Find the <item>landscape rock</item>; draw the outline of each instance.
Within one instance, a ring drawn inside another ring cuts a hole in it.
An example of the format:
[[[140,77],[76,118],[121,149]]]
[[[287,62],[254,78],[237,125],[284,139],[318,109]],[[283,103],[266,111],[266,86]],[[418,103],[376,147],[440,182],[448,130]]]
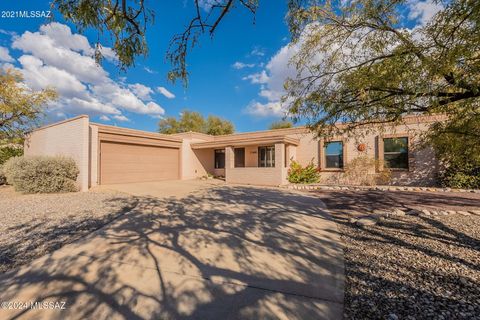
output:
[[[364,226],[371,226],[376,224],[378,220],[372,217],[363,217],[365,218],[361,218],[356,221],[356,225],[363,227]]]
[[[390,212],[392,211],[387,210],[379,209],[377,209],[373,211],[373,214],[379,216],[387,216],[392,213]]]
[[[422,209],[421,212],[422,214],[426,216],[430,216],[431,214],[431,212],[430,211],[426,209]]]
[[[408,215],[416,215],[414,216],[419,215],[423,212],[413,209],[410,210],[405,213]]]
[[[399,216],[404,216],[407,214],[404,211],[398,208],[394,209],[391,213],[394,215]]]
[[[389,313],[388,320],[398,320],[399,318],[396,314],[392,313],[390,315]]]

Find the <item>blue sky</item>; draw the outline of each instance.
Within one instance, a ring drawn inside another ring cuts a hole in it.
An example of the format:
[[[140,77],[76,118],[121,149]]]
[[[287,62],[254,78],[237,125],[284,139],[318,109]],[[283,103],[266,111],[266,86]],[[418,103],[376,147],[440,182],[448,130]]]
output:
[[[149,87],[154,91],[145,102],[150,99],[164,110],[163,114],[148,115],[118,107],[122,114],[116,118],[129,121],[114,120],[115,115],[90,109],[58,106],[49,114],[49,119],[55,120],[87,112],[94,121],[152,131],[157,130],[158,116],[177,116],[184,109],[194,110],[206,115],[213,114],[221,116],[234,122],[237,132],[264,129],[273,121],[282,117],[278,112],[262,114],[248,112],[248,106],[258,101],[265,103],[269,100],[258,95],[262,86],[245,77],[261,72],[274,54],[288,43],[288,30],[284,22],[286,7],[284,1],[265,0],[261,4],[254,23],[251,14],[244,10],[236,10],[223,21],[213,40],[208,37],[203,38],[200,44],[191,51],[188,61],[190,74],[188,87],[184,88],[180,82],[174,85],[166,81],[166,74],[170,66],[165,60],[165,53],[172,35],[181,31],[191,15],[192,5],[181,1],[169,1],[153,7],[156,13],[155,24],[148,29],[147,36],[150,52],[147,58],[139,57],[136,61],[136,66],[122,72],[117,69],[114,62],[104,61],[101,67],[107,72],[112,80],[124,82],[124,86],[139,84]],[[2,18],[0,22],[0,45],[8,50],[8,55],[14,60],[2,61],[23,69],[27,67],[17,60],[23,55],[33,55],[43,61],[44,66],[50,65],[62,71],[62,64],[50,63],[34,51],[43,49],[28,49],[29,45],[19,44],[12,46],[15,37],[21,37],[25,32],[38,33],[40,26],[50,22],[42,18]],[[1,10],[49,10],[49,1],[33,1],[29,2],[11,2],[1,4]],[[161,85],[176,97],[169,99],[154,89]],[[96,32],[88,31],[84,34],[92,47],[96,39]],[[54,21],[64,24],[61,16],[57,14]],[[72,25],[65,24],[71,28],[72,35],[78,32]],[[80,81],[88,87],[91,82]],[[108,41],[103,41],[104,46],[109,46]],[[25,41],[35,41],[35,39],[25,39]],[[157,1],[149,1],[153,5]]]
[[[55,86],[60,94],[59,102],[49,108],[48,121],[55,121],[81,114],[89,114],[93,121],[156,132],[159,118],[169,116],[178,116],[181,111],[186,109],[200,112],[205,115],[214,114],[233,121],[238,132],[266,129],[271,122],[282,118],[283,112],[280,101],[283,90],[283,80],[295,73],[287,63],[296,50],[288,46],[289,34],[284,19],[286,12],[286,1],[272,0],[261,0],[254,24],[252,14],[242,9],[233,11],[221,23],[214,38],[205,37],[188,55],[189,86],[185,89],[181,83],[173,85],[165,79],[170,66],[165,60],[165,54],[172,36],[183,30],[193,13],[193,0],[173,1],[150,1],[156,16],[155,24],[147,30],[147,39],[150,51],[148,58],[138,57],[135,66],[122,73],[116,66],[115,58],[108,49],[108,39],[102,40],[107,58],[100,66],[96,66],[91,56],[91,48],[97,40],[97,34],[89,29],[82,35],[74,27],[63,21],[57,12],[53,23],[43,18],[0,18],[0,68],[13,67],[23,71],[26,84],[33,89],[40,89],[48,85]],[[49,1],[11,1],[0,4],[1,11],[49,10]],[[412,0],[410,19],[425,20],[439,9],[430,1]]]

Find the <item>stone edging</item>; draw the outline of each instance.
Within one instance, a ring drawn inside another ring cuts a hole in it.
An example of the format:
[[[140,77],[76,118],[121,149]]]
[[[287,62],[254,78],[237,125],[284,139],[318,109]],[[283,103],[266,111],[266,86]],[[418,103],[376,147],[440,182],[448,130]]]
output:
[[[458,215],[469,216],[473,215],[480,216],[480,210],[469,210],[467,211],[463,210],[459,211],[451,210],[427,209],[409,209],[407,212],[399,208],[394,208],[387,210],[374,210],[370,215],[366,215],[355,218],[350,218],[349,222],[354,223],[359,226],[367,226],[374,225],[380,220],[387,217],[398,216],[403,216],[408,215],[425,217],[434,216],[442,216],[458,214]]]
[[[363,191],[367,190],[374,191],[412,191],[435,192],[447,192],[480,193],[480,189],[457,189],[447,188],[425,187],[398,186],[341,186],[310,184],[289,184],[282,186],[284,188],[298,190],[338,190],[359,191]]]

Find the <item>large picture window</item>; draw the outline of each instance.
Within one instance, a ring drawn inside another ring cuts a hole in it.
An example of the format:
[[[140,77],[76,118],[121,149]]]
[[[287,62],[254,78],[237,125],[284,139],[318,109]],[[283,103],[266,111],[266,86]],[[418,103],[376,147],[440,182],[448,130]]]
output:
[[[333,142],[329,142],[325,143],[324,149],[325,159],[325,168],[330,169],[341,169],[344,167],[343,154],[343,142],[339,141],[331,141]]]
[[[215,150],[215,154],[214,165],[215,169],[224,169],[225,167],[225,150],[223,149],[217,149]]]
[[[385,166],[394,169],[408,169],[409,166],[408,161],[408,137],[402,137],[398,138],[383,138],[384,148],[384,156]]]
[[[261,167],[275,167],[275,147],[273,146],[267,146],[263,147],[259,147],[258,150],[258,166]]]

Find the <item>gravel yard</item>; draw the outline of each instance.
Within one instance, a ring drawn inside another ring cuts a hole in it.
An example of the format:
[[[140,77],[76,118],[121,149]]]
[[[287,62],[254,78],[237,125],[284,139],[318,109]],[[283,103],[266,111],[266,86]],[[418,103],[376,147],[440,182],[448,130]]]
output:
[[[402,208],[438,208],[444,210],[467,210],[480,209],[480,196],[469,194],[435,194],[404,192],[316,192],[324,200],[339,225],[345,245],[346,280],[345,295],[345,319],[480,319],[480,216],[475,215],[465,216],[456,214],[447,216],[399,216],[382,218],[377,225],[360,227],[353,223],[351,217],[364,215],[375,209]]]
[[[14,192],[12,188],[7,186],[0,186],[0,273],[29,262],[38,257],[57,249],[63,245],[80,238],[101,227],[119,215],[125,212],[134,205],[135,199],[125,194],[109,192],[92,192],[53,194],[42,194],[24,195]]]

